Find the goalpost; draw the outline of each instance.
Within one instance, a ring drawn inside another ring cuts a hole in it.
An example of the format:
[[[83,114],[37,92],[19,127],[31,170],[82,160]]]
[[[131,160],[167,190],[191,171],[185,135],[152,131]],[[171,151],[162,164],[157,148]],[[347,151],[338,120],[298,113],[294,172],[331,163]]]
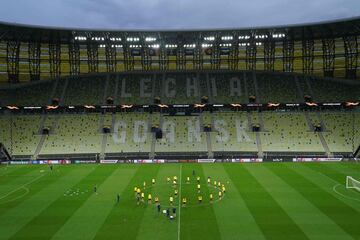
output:
[[[346,188],[349,189],[355,189],[359,191],[360,191],[360,181],[357,180],[350,176],[347,176],[346,179]]]

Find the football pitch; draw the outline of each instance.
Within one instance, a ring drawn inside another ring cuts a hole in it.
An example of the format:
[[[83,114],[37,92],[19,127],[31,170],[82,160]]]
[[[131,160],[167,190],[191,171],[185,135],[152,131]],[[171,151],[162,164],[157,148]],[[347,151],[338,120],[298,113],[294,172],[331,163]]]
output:
[[[121,164],[55,165],[52,171],[45,165],[0,166],[0,239],[147,239],[195,239],[199,240],[208,239],[278,239],[360,239],[360,192],[345,188],[346,175],[360,180],[360,164],[352,163],[302,163],[206,164],[184,163],[180,164]],[[139,187],[145,196],[145,200],[137,202],[134,187]],[[161,211],[169,209],[172,214],[172,208],[176,208],[176,216],[171,220]],[[226,190],[220,199],[218,194],[223,187],[218,187],[219,180]],[[159,198],[161,209],[160,214],[154,202],[155,197]],[[153,203],[147,203],[148,194],[152,195]],[[186,206],[182,206],[181,201],[184,197],[188,200]],[[174,199],[173,206],[168,202],[171,195]],[[175,186],[172,181],[175,175],[178,180]],[[197,177],[200,177],[200,192],[198,188]],[[203,196],[203,202],[198,202],[198,196]],[[213,194],[213,202],[208,198]],[[212,183],[206,182],[209,176]],[[121,197],[117,203],[117,194]],[[151,184],[154,177],[156,184]],[[175,190],[179,191],[175,197]],[[217,182],[216,188],[213,181]]]

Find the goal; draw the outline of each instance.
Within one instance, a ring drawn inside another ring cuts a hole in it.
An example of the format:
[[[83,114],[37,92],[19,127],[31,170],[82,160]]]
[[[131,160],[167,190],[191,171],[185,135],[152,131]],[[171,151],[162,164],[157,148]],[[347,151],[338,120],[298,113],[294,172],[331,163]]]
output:
[[[357,180],[350,176],[347,176],[346,179],[346,188],[348,189],[352,189],[352,188],[357,190],[360,191],[360,181]]]

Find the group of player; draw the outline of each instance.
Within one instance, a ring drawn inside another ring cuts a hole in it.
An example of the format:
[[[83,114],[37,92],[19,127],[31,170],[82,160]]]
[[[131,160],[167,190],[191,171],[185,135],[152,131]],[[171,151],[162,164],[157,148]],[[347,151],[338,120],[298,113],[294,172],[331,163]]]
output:
[[[214,180],[212,182],[211,177],[207,177],[207,182],[208,186],[212,186],[216,189],[218,190],[218,199],[222,199],[226,191],[225,185],[219,181]],[[174,189],[174,194],[169,196],[169,202],[170,206],[173,206],[174,202],[174,197],[177,198],[179,193],[178,188],[178,180],[177,176],[173,176],[172,179],[169,177],[166,178],[168,184],[172,184]],[[145,198],[145,192],[140,189],[142,188],[138,187],[134,187],[134,191],[138,206],[142,201],[144,203],[146,199]],[[196,178],[197,184],[198,198],[197,198],[199,203],[203,203],[203,197],[201,194],[201,189],[200,178],[198,175]],[[153,197],[151,193],[150,192],[147,196],[147,200],[148,204],[152,204],[153,202]],[[185,208],[188,203],[188,199],[186,197],[182,197],[181,201],[183,208],[184,206]],[[160,203],[159,197],[155,196],[154,201],[159,211]],[[214,203],[214,197],[213,193],[210,193],[209,196],[210,203]],[[186,177],[186,184],[190,184],[190,177]],[[145,191],[146,187],[146,183],[144,180],[143,184],[143,188]],[[156,182],[154,178],[151,182],[154,186]]]

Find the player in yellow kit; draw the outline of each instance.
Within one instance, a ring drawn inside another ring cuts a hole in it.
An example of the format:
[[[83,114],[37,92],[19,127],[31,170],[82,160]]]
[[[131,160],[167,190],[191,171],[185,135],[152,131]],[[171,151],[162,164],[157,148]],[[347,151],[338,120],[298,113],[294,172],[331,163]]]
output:
[[[198,193],[200,193],[201,185],[199,183],[197,186]]]
[[[200,177],[198,175],[197,180],[197,182],[200,183]]]
[[[225,186],[222,186],[222,192],[225,193],[226,189],[225,190]]]
[[[198,197],[198,202],[201,203],[202,203],[203,198],[202,197],[200,194]]]
[[[159,198],[157,197],[155,197],[155,203],[158,204],[159,202]]]
[[[213,194],[210,194],[209,198],[211,203],[213,202]]]
[[[151,204],[152,202],[152,195],[150,194],[148,194],[148,203]]]
[[[218,185],[218,187],[221,188],[221,182],[219,180]]]
[[[143,203],[144,201],[145,195],[143,191],[141,194],[141,199]]]
[[[222,192],[220,190],[218,194],[220,200],[221,198],[222,200]]]
[[[153,186],[155,183],[155,179],[153,177],[152,182]]]
[[[146,182],[144,180],[143,185],[144,189],[146,189]]]
[[[173,198],[174,197],[170,196],[169,200],[171,207],[173,204]]]
[[[167,183],[169,184],[171,179],[168,177],[167,178]]]
[[[175,189],[174,192],[175,197],[177,197],[178,193],[178,191],[179,190]]]
[[[217,186],[217,182],[216,179],[213,183],[215,187]]]
[[[184,198],[182,200],[182,206],[186,206],[187,202],[187,200],[188,199]]]
[[[212,184],[211,183],[211,178],[209,177],[208,176],[207,181],[208,185]]]
[[[190,182],[190,177],[187,177],[186,179],[186,183],[189,184]]]
[[[137,195],[137,189],[139,188],[135,187],[134,186],[134,190],[135,198]]]

